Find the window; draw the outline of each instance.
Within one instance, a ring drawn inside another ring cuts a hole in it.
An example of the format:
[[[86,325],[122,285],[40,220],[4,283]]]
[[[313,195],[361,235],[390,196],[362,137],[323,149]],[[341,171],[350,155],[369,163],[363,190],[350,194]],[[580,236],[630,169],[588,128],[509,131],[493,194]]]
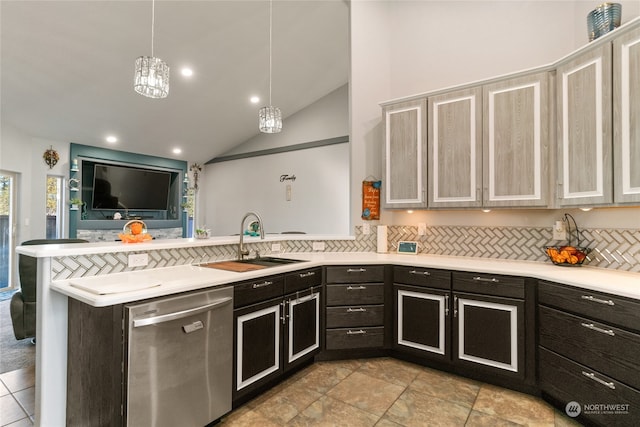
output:
[[[63,212],[64,214],[63,204],[64,196],[63,191],[63,179],[58,176],[47,176],[46,187],[46,239],[63,238]]]
[[[12,283],[16,282],[12,280],[13,274],[13,255],[15,244],[15,225],[16,175],[9,172],[0,171],[0,291],[9,290],[13,288]]]

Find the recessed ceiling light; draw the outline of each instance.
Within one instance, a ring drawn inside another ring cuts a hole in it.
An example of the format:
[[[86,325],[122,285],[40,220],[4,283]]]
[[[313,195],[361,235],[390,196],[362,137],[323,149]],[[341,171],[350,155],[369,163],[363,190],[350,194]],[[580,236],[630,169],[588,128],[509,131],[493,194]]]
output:
[[[108,143],[116,143],[118,140],[116,136],[110,135],[105,138]]]
[[[175,147],[177,148],[173,148],[172,152],[175,154],[181,154],[183,149]]]
[[[254,104],[258,104],[256,103],[260,102],[260,98],[257,96],[251,96],[250,98],[250,102]]]
[[[193,75],[193,71],[191,68],[185,67],[181,69],[181,74],[186,77],[190,77]]]

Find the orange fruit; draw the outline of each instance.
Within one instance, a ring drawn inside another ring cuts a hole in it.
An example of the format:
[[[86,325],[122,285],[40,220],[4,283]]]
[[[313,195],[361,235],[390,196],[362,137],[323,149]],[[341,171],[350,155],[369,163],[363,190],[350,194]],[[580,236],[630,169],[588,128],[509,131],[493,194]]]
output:
[[[131,224],[130,229],[130,230],[133,235],[137,235],[142,233],[143,229],[143,227],[141,223],[136,222],[136,223]]]

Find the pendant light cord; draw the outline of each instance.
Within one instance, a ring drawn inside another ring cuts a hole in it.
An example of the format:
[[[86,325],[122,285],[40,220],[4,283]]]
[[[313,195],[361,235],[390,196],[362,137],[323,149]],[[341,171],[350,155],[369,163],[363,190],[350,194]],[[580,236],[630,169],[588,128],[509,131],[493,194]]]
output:
[[[155,14],[155,0],[152,0],[152,17],[151,36],[151,57],[154,57],[154,34]]]
[[[272,106],[271,96],[272,94],[272,0],[270,0],[269,23],[269,106]]]

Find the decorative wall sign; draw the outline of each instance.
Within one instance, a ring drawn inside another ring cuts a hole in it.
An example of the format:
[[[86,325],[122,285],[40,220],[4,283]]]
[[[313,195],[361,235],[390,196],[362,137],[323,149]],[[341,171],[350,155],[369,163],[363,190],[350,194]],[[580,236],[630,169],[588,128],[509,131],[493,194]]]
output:
[[[50,148],[45,151],[43,155],[44,162],[50,167],[50,169],[54,167],[57,163],[59,160],[59,156],[56,150],[54,150],[51,145]]]
[[[368,181],[364,180],[362,188],[362,219],[367,220],[379,220],[380,216],[380,197],[381,181]]]

